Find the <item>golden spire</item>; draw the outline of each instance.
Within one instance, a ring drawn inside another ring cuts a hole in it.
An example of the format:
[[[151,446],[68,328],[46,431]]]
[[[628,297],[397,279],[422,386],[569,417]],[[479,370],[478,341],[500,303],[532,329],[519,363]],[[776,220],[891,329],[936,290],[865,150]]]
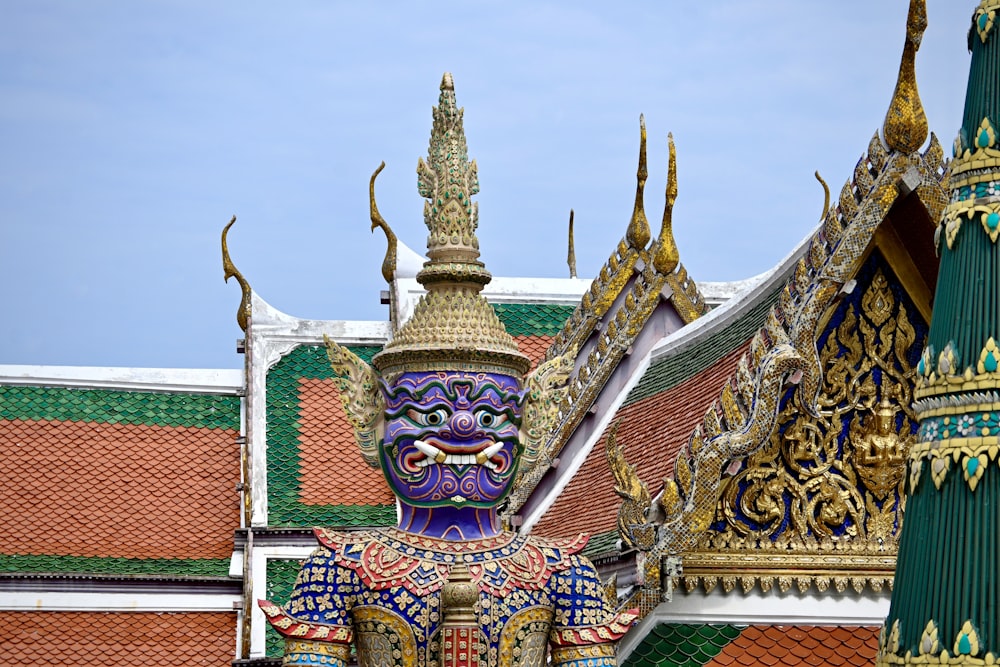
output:
[[[922,146],[928,135],[928,122],[918,94],[915,70],[915,56],[920,45],[923,33],[927,26],[926,0],[910,0],[906,32],[906,38],[896,86],[891,103],[884,122],[883,135],[889,149],[905,153],[915,152]]]
[[[237,220],[234,214],[229,223],[225,226],[221,237],[222,255],[225,283],[232,277],[236,279],[241,288],[242,294],[236,317],[239,326],[245,332],[248,325],[248,317],[251,311],[251,287],[232,261],[229,252],[227,242],[227,235],[230,228]]]
[[[574,212],[571,208],[568,229],[568,251],[567,260],[569,268],[570,278],[577,278],[577,272],[574,239]]]
[[[640,114],[640,145],[639,164],[637,172],[637,182],[636,197],[633,214],[626,233],[626,242],[632,247],[638,250],[645,249],[651,237],[650,227],[644,211],[643,193],[646,180],[648,176],[646,154],[646,129],[643,116]]]
[[[653,260],[653,266],[660,274],[667,274],[673,271],[679,262],[679,252],[672,231],[672,210],[678,194],[676,166],[676,151],[672,133],[668,133],[668,141],[669,161],[664,212],[656,251]]]
[[[375,180],[386,165],[383,160],[370,178],[370,216],[372,223],[370,231],[374,232],[376,228],[382,228],[387,238],[387,247],[381,269],[382,276],[388,283],[392,283],[397,263],[397,238],[385,220],[378,211],[375,196]]]

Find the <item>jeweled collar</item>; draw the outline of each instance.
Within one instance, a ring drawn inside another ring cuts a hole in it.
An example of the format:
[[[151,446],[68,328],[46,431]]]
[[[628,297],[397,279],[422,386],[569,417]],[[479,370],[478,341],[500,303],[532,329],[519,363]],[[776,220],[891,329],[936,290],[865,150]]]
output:
[[[571,556],[583,549],[588,539],[585,534],[574,538],[550,540],[506,532],[494,537],[465,541],[451,541],[411,534],[392,528],[352,533],[342,533],[325,529],[316,529],[316,535],[321,543],[334,551],[336,563],[356,572],[366,585],[376,590],[400,586],[417,595],[425,595],[439,590],[447,580],[451,565],[460,562],[468,566],[473,581],[482,591],[497,596],[506,596],[515,589],[538,590],[545,586],[553,573],[571,566]]]

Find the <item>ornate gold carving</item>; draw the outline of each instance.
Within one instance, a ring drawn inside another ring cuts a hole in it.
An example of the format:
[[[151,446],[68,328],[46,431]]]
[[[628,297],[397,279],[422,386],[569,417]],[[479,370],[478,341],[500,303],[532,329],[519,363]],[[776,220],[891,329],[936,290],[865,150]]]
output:
[[[538,607],[530,607],[516,612],[505,625],[501,634],[499,645],[499,664],[515,667],[542,667],[546,662],[546,654],[552,617],[551,610]]]
[[[822,187],[824,192],[824,203],[821,215],[821,220],[826,216],[829,210],[830,202],[830,190],[828,185],[817,170],[814,174],[815,177]]]
[[[926,0],[911,0],[909,7],[904,48],[893,98],[886,116],[883,129],[886,142],[890,149],[904,153],[916,152],[928,137],[928,122],[918,94],[915,70],[915,56],[921,42],[923,33],[927,26]]]
[[[542,447],[536,464],[524,467],[511,495],[505,516],[509,516],[519,509],[577,427],[666,293],[683,320],[689,323],[708,310],[694,282],[679,261],[667,272],[659,270],[670,266],[673,240],[670,224],[673,203],[677,193],[675,151],[670,140],[671,152],[664,217],[666,227],[649,249],[638,250],[623,240],[604,266],[577,308],[546,353],[546,358],[551,359],[579,346],[583,360],[569,380],[568,391],[556,415],[555,429]],[[636,210],[641,212],[641,193],[645,178],[645,129],[643,121],[640,154],[640,166]]]
[[[997,655],[990,651],[983,653],[983,646],[977,628],[970,620],[966,620],[956,635],[951,647],[943,647],[937,624],[933,619],[929,620],[923,632],[915,655],[911,650],[900,656],[900,621],[896,618],[887,636],[884,628],[880,637],[879,648],[875,663],[877,667],[912,664],[929,665],[996,665],[1000,660]]]
[[[612,657],[615,655],[615,645],[610,643],[585,646],[573,646],[553,648],[552,653],[552,661],[554,665],[570,664],[579,661],[583,662],[589,659]]]
[[[415,667],[417,663],[417,646],[413,632],[403,617],[383,607],[365,606],[355,606],[352,611],[352,620],[355,628],[359,667],[382,667],[386,665],[397,665],[401,667]]]
[[[647,512],[650,506],[651,498],[647,485],[637,477],[635,467],[626,461],[623,449],[616,441],[617,421],[609,429],[606,439],[606,456],[616,484],[614,489],[616,494],[622,499],[617,518],[618,531],[626,547],[642,550],[647,550],[654,545],[654,534],[652,530],[642,530],[645,526]]]
[[[386,253],[381,268],[382,275],[386,282],[391,284],[393,280],[397,262],[397,237],[388,224],[378,211],[375,195],[375,180],[386,165],[383,160],[371,176],[369,189],[370,199],[370,207],[371,229],[372,233],[377,228],[381,228],[386,235],[387,243]]]
[[[354,432],[355,439],[366,462],[373,467],[378,467],[377,451],[382,435],[381,431],[384,408],[384,398],[379,390],[375,373],[369,365],[348,349],[338,344],[324,335],[324,340],[334,376],[334,381],[338,388],[343,407]]]
[[[424,219],[429,230],[428,243],[428,256],[433,260],[462,258],[457,261],[474,261],[479,255],[476,235],[478,207],[470,198],[479,191],[476,163],[467,161],[468,152],[463,124],[463,110],[457,106],[453,79],[451,73],[444,73],[440,89],[439,105],[433,108],[433,124],[427,160],[419,159],[417,169],[419,194],[427,199],[424,208]]]
[[[229,253],[227,241],[228,230],[237,222],[234,214],[230,221],[224,228],[221,238],[223,267],[224,271],[224,283],[232,277],[236,279],[241,289],[241,299],[236,316],[238,324],[242,330],[246,331],[248,324],[248,318],[251,312],[251,287],[232,261]]]
[[[911,408],[913,370],[906,357],[917,339],[906,305],[894,298],[885,275],[878,268],[860,301],[860,313],[848,307],[841,322],[828,336],[820,354],[823,382],[817,417],[803,411],[799,392],[786,402],[767,445],[750,455],[741,470],[727,483],[714,519],[719,528],[700,542],[698,551],[685,558],[685,575],[704,582],[729,572],[753,583],[763,569],[796,570],[798,585],[840,585],[835,577],[867,571],[863,584],[880,587],[890,581],[901,521],[907,455],[918,418]]]
[[[522,460],[526,466],[535,462],[539,456],[545,441],[558,419],[558,410],[567,392],[566,382],[573,368],[576,355],[574,349],[567,354],[545,361],[531,373],[525,382],[526,388],[526,396],[523,416],[521,438],[524,448]]]
[[[982,0],[973,16],[974,28],[982,43],[986,42],[996,22],[997,11],[1000,11],[1000,3],[995,0]]]
[[[295,664],[297,659],[310,660],[314,656],[325,656],[326,664],[332,665],[336,667],[345,667],[349,664],[350,652],[350,646],[346,643],[335,643],[319,641],[294,639],[286,639],[284,654],[289,664]]]
[[[891,403],[888,398],[883,397],[878,409],[861,430],[859,439],[855,443],[855,457],[853,464],[866,489],[870,492],[876,501],[884,501],[898,488],[904,472],[904,465],[911,438],[902,438],[896,430],[895,422],[898,408]]]

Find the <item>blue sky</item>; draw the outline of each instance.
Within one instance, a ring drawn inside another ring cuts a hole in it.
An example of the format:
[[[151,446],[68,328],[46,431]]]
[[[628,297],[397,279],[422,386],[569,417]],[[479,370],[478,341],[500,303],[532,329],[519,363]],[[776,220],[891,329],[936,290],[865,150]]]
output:
[[[229,237],[233,259],[261,297],[288,314],[315,319],[382,319],[380,266],[385,238],[369,233],[367,183],[381,159],[388,163],[376,187],[381,211],[404,242],[421,252],[425,236],[414,168],[426,149],[441,74],[453,71],[471,153],[480,166],[480,236],[484,259],[494,275],[564,276],[568,209],[576,210],[576,246],[580,276],[593,275],[625,232],[634,196],[639,114],[644,112],[649,135],[648,216],[660,220],[669,130],[676,137],[680,190],[673,221],[682,260],[696,280],[739,280],[769,269],[812,229],[820,214],[823,193],[811,174],[818,169],[837,194],[885,116],[896,78],[907,13],[906,0],[820,2],[745,0],[707,2],[371,3],[347,2],[92,2],[7,1],[0,29],[0,291],[0,363],[235,368],[243,362],[234,350],[239,287],[223,283],[218,234],[234,212],[240,218]],[[975,1],[928,0],[929,25],[917,61],[918,83],[933,131],[948,148],[959,126],[969,64],[964,40]]]

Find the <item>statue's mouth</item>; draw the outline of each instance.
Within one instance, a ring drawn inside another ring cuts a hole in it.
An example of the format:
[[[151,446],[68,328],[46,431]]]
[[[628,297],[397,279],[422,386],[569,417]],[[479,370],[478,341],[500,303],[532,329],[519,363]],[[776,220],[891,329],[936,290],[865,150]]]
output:
[[[458,466],[471,465],[481,465],[492,471],[496,472],[504,461],[497,455],[503,447],[503,443],[485,440],[478,451],[471,451],[467,449],[463,452],[449,452],[424,440],[413,440],[414,445],[423,457],[411,461],[416,467],[425,467],[436,464],[454,465]]]

